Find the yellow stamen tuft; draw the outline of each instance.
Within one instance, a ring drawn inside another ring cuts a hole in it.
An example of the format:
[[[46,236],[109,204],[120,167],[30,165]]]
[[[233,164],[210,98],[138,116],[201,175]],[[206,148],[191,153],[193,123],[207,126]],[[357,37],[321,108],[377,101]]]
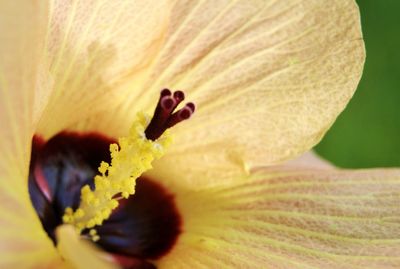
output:
[[[111,213],[118,205],[118,200],[122,198],[127,198],[135,193],[135,186],[136,180],[139,176],[152,167],[152,161],[161,157],[164,153],[165,149],[170,143],[170,138],[167,131],[155,141],[146,138],[145,133],[145,129],[147,125],[145,116],[139,116],[137,121],[132,126],[128,137],[119,138],[118,144],[110,144],[111,163],[102,162],[98,169],[101,175],[96,175],[94,179],[95,187],[92,191],[89,185],[85,185],[81,190],[81,200],[79,208],[74,211],[70,208],[66,208],[63,218],[64,223],[70,224],[74,225],[79,232],[86,228],[90,229],[90,235],[93,241],[99,240],[96,230],[92,228],[103,223],[103,221],[109,218]]]

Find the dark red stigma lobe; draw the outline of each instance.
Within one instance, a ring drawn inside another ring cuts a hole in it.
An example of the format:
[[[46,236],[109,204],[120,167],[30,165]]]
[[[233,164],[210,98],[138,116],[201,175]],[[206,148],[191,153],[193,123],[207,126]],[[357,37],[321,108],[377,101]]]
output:
[[[192,103],[188,103],[182,108],[174,112],[178,105],[185,99],[185,94],[181,91],[176,91],[173,93],[168,89],[163,89],[160,94],[160,97],[157,105],[155,109],[153,117],[150,122],[145,131],[146,138],[154,141],[160,137],[167,129],[172,127],[178,123],[183,121],[189,119],[195,111],[195,105]]]

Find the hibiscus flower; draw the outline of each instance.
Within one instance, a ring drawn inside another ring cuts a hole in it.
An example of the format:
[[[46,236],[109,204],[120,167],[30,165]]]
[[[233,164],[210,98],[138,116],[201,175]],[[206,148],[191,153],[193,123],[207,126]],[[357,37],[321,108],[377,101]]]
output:
[[[319,141],[352,96],[362,73],[364,50],[357,5],[351,0],[326,1],[322,0],[292,1],[255,0],[179,1],[152,0],[120,1],[91,0],[85,1],[68,0],[40,1],[16,0],[0,2],[0,153],[1,245],[0,268],[155,268],[399,268],[400,235],[399,214],[400,172],[395,169],[384,169],[352,171],[337,169],[306,152]],[[72,227],[63,223],[64,210],[75,203],[84,184],[91,184],[101,161],[109,161],[108,145],[127,133],[138,112],[151,113],[162,88],[183,89],[186,95],[197,107],[194,116],[169,130],[175,140],[162,158],[153,163],[154,168],[138,179],[135,193],[112,212],[110,218],[96,228],[78,235]]]

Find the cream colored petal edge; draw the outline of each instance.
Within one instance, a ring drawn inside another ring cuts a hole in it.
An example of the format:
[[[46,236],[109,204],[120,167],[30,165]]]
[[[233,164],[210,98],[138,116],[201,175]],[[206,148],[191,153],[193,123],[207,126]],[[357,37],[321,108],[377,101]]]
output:
[[[107,255],[103,252],[97,249],[94,244],[87,240],[82,239],[76,232],[73,226],[64,225],[59,227],[58,226],[56,233],[58,241],[58,248],[60,253],[67,263],[75,269],[85,269],[89,268],[108,269],[115,269],[120,268],[113,264],[111,260],[107,261]]]
[[[50,7],[50,19],[47,31],[46,48],[46,55],[43,61],[48,70],[48,78],[44,80],[45,86],[51,88],[50,92],[44,95],[48,100],[48,105],[44,111],[37,131],[44,136],[48,137],[73,125],[81,125],[84,121],[102,111],[108,115],[110,120],[114,118],[113,114],[123,109],[120,105],[127,93],[135,95],[143,75],[153,60],[164,38],[169,12],[169,0],[134,0],[118,1],[98,0],[78,1],[72,0],[64,1],[52,0]]]
[[[312,150],[305,153],[294,159],[288,161],[284,163],[280,166],[275,166],[269,167],[266,169],[276,170],[280,168],[281,167],[285,167],[285,169],[290,169],[288,168],[297,169],[302,169],[306,168],[315,169],[333,169],[336,167],[328,161],[319,156],[317,153]],[[255,168],[254,170],[260,169],[261,168]]]
[[[59,262],[59,258],[50,240],[45,233],[31,204],[28,192],[28,175],[31,141],[34,128],[34,118],[33,114],[36,91],[41,89],[35,89],[37,82],[38,65],[43,46],[43,37],[47,22],[47,1],[16,0],[14,1],[0,1],[0,143],[1,160],[0,165],[0,268],[47,268]]]
[[[376,169],[360,171],[308,169],[296,171],[289,170],[283,169],[279,172],[261,171],[251,176],[251,180],[229,186],[220,186],[199,191],[175,189],[177,202],[184,223],[183,232],[174,249],[157,264],[159,269],[168,268],[272,268],[276,269],[319,268],[371,268],[400,268],[400,206],[400,169]]]
[[[229,181],[236,175],[246,173],[256,166],[277,164],[300,155],[308,150],[319,141],[352,96],[361,76],[365,55],[358,8],[353,0],[326,1],[322,0],[300,1],[238,1],[221,0],[217,1],[178,1],[173,10],[176,21],[172,23],[167,42],[160,55],[149,83],[145,85],[140,100],[146,100],[149,108],[156,102],[156,93],[160,88],[167,87],[184,90],[189,100],[194,101],[198,106],[195,117],[173,129],[176,139],[170,153],[155,167],[169,178],[175,178],[180,181],[186,181],[188,185],[199,186],[213,184],[216,178]]]

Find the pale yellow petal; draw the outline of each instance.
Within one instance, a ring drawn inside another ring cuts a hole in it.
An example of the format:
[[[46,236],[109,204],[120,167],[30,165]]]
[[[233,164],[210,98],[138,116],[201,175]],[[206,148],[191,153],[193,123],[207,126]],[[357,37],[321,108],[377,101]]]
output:
[[[87,102],[90,98],[80,94],[75,95],[76,104],[87,104],[85,108],[66,103],[56,110],[72,111],[64,107],[74,108],[74,112],[64,116],[63,120],[80,117],[80,122],[69,127],[90,131],[97,130],[112,136],[120,136],[126,133],[135,114],[141,110],[152,112],[160,90],[165,87],[184,90],[187,97],[199,106],[192,119],[174,128],[176,142],[169,155],[156,165],[158,177],[165,175],[164,180],[174,179],[183,184],[199,187],[214,184],[215,177],[228,181],[251,170],[255,166],[276,164],[302,154],[318,142],[350,99],[360,79],[365,55],[358,8],[353,0],[311,0],[307,1],[245,0],[187,1],[175,1],[169,15],[168,24],[162,44],[158,43],[150,64],[141,70],[131,86],[131,92],[119,91],[117,96],[125,100],[122,106],[113,95],[100,95],[91,86],[102,84],[104,80],[93,82],[96,75],[81,80],[80,91],[89,88],[94,100],[107,104],[107,111],[98,111],[96,102]],[[66,92],[80,92],[74,87],[59,87]],[[117,69],[106,78],[120,77]],[[112,50],[106,49],[104,55],[113,55]],[[86,35],[86,31],[79,30],[79,37]],[[96,64],[96,73],[104,66]],[[139,24],[132,29],[149,27]],[[87,119],[88,110],[95,113]],[[137,68],[132,66],[132,73],[137,72]],[[56,126],[59,122],[53,123],[45,126]],[[81,49],[86,46],[70,45]],[[155,39],[153,34],[145,40]],[[65,98],[60,95],[58,104]],[[100,63],[105,63],[107,59],[101,59]],[[112,100],[106,103],[102,98]],[[155,9],[160,9],[157,2]],[[131,27],[129,20],[126,27]]]
[[[82,240],[76,232],[73,226],[64,225],[57,228],[58,248],[61,254],[68,264],[70,264],[73,268],[80,269],[94,268],[103,269],[113,269],[120,268],[111,262],[111,260],[107,261],[107,255],[96,248],[94,244],[87,240]]]
[[[35,121],[33,114],[35,93],[37,82],[38,64],[44,44],[43,39],[47,22],[47,1],[16,0],[14,1],[0,1],[0,138],[0,150],[1,154],[0,169],[0,268],[46,268],[60,261],[51,241],[43,230],[39,220],[31,204],[28,192],[28,172],[30,153],[30,147]]]
[[[252,176],[252,180],[230,186],[220,186],[195,192],[195,191],[176,189],[176,199],[184,221],[183,233],[180,237],[174,249],[158,263],[159,268],[272,268],[276,269],[319,268],[334,268],[371,269],[400,268],[400,169],[354,171],[323,169],[295,171],[290,169],[278,172],[260,171]]]
[[[49,26],[47,35],[46,60],[53,88],[48,97],[49,103],[40,122],[38,132],[48,137],[101,111],[112,114],[118,110],[118,106],[125,97],[127,92],[134,92],[138,90],[137,86],[154,58],[164,38],[169,12],[169,5],[167,0],[135,0],[119,1],[97,0],[80,1],[75,0],[51,1]]]
[[[156,102],[155,94],[147,94],[163,87],[184,90],[190,100],[199,105],[193,118],[175,128],[176,142],[169,155],[162,159],[157,167],[162,174],[193,186],[212,184],[214,179],[231,180],[234,175],[246,173],[254,166],[276,164],[304,153],[319,141],[352,96],[360,78],[365,57],[358,8],[353,0],[326,1],[322,0],[300,1],[244,1],[221,0],[217,1],[179,1],[174,9],[176,18],[150,81],[144,88],[141,99]]]
[[[29,148],[33,131],[32,114],[34,99],[34,89],[36,84],[37,64],[42,44],[40,38],[43,34],[43,26],[46,21],[45,2],[35,4],[30,1],[19,1],[1,1],[0,32],[1,37],[0,52],[0,122],[1,126],[0,131],[0,151],[2,154],[2,161],[0,162],[1,174],[11,173],[7,170],[18,168],[25,173],[27,172],[27,164],[30,155]],[[38,10],[38,16],[32,14]],[[26,181],[26,177],[22,180]]]

